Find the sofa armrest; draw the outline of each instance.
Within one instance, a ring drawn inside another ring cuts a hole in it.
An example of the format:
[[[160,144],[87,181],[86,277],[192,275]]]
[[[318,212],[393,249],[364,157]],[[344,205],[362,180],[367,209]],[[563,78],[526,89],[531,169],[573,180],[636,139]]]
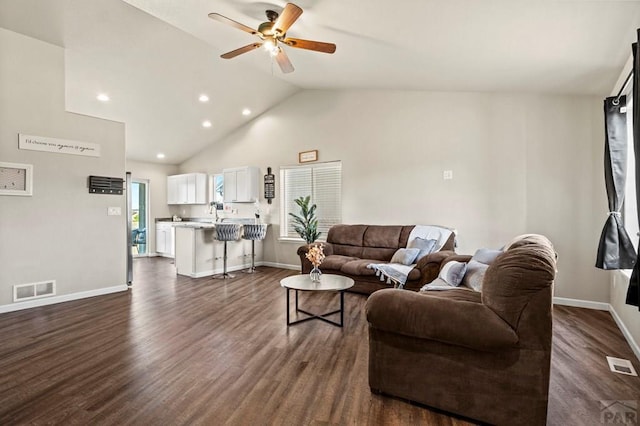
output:
[[[332,255],[333,253],[333,248],[331,243],[323,242],[313,242],[315,243],[307,244],[298,247],[297,252],[298,256],[304,257],[311,247],[319,244],[323,246],[323,253],[327,256]]]
[[[460,262],[467,263],[472,259],[472,256],[470,255],[456,254],[454,253],[443,260],[441,264],[441,268],[447,263],[451,261],[456,261]]]
[[[417,263],[416,268],[420,270],[421,274],[420,280],[420,284],[424,284],[432,282],[437,277],[441,267],[442,262],[449,257],[456,254],[452,251],[445,250],[431,253],[421,258]]]
[[[395,289],[383,289],[372,294],[368,299],[366,305],[366,316],[371,327],[389,332],[417,338],[431,340],[481,351],[493,351],[516,346],[519,339],[515,331],[493,311],[481,303],[446,298],[441,292],[437,297]]]
[[[333,248],[331,243],[323,242],[315,242],[317,243],[306,244],[298,247],[297,253],[300,258],[301,262],[301,272],[306,273],[310,272],[312,268],[310,261],[306,259],[306,255],[311,247],[318,244],[322,245],[325,256],[333,255]]]

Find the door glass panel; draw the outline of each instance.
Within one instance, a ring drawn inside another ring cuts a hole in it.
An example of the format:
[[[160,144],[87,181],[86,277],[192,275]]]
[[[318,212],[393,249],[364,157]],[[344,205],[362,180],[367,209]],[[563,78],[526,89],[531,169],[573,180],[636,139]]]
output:
[[[147,184],[143,182],[132,182],[132,188],[131,192],[132,198],[132,209],[131,213],[132,231],[132,255],[143,255],[147,254],[147,238],[148,234],[147,213]]]

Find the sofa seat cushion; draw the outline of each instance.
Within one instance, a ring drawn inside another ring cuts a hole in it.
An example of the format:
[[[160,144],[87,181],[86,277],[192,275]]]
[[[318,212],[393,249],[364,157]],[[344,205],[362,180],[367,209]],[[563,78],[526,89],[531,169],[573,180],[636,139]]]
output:
[[[343,265],[340,270],[341,272],[352,275],[369,276],[375,276],[375,270],[367,268],[367,265],[374,263],[380,263],[380,260],[366,259],[357,259],[348,262]]]
[[[325,258],[320,266],[320,270],[335,270],[340,271],[344,265],[350,262],[358,260],[356,257],[352,257],[340,255],[332,255],[324,257]]]
[[[375,270],[367,268],[367,265],[372,264],[389,263],[387,262],[381,262],[380,260],[372,259],[355,259],[346,263],[341,267],[340,272],[353,276],[360,276],[375,277]],[[419,269],[413,268],[410,272],[407,279],[409,281],[415,280],[419,280],[421,276],[421,273]]]

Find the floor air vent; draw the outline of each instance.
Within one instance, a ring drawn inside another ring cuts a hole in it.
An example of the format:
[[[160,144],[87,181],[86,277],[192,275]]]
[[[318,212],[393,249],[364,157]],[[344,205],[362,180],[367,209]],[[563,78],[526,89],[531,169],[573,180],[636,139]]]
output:
[[[629,360],[606,356],[611,371],[617,373],[635,376],[638,376],[632,364]]]
[[[18,302],[51,296],[56,294],[55,284],[56,284],[55,280],[41,282],[15,285],[13,287],[13,302]]]

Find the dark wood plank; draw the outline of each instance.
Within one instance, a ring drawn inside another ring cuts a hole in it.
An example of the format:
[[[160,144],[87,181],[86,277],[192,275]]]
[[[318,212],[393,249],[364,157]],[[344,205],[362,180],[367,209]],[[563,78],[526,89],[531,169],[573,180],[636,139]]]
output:
[[[609,370],[606,355],[630,360],[638,372],[639,363],[611,316],[608,312],[561,306],[554,306],[554,328],[548,423],[560,425],[578,425],[601,424],[601,401],[629,400],[637,402],[640,398],[640,378],[614,373]]]
[[[280,287],[279,280],[296,272],[262,267],[257,274],[239,274],[233,280],[193,279],[177,276],[170,260],[159,258],[135,260],[135,281],[132,291],[0,315],[0,424],[297,424],[317,425],[338,424],[406,424],[461,425],[470,423],[402,400],[371,394],[367,380],[368,343],[364,295],[345,294],[345,326],[341,329],[315,320],[289,327],[285,326],[285,290]],[[556,306],[549,424],[598,424],[600,399],[640,400],[638,378],[609,373],[604,354],[632,359],[633,355],[608,313]],[[336,294],[302,294],[301,303],[307,310],[322,312],[340,303]]]

